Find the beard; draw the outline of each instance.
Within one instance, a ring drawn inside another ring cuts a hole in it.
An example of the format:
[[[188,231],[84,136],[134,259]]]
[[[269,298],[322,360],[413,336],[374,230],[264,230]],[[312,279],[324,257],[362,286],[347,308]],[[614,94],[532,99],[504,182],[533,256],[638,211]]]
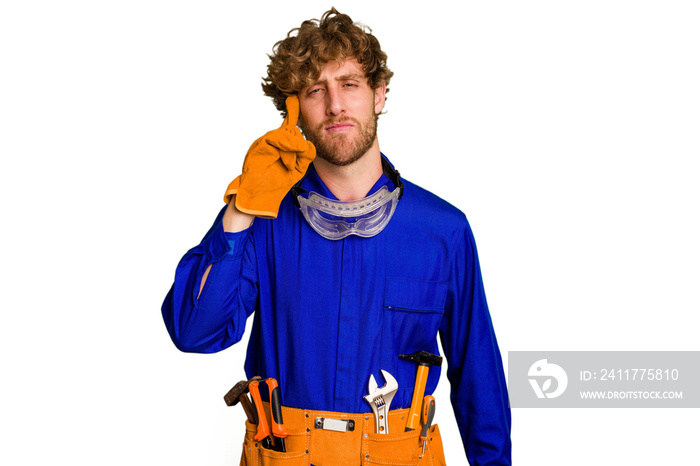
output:
[[[312,128],[307,127],[304,121],[300,121],[302,131],[307,140],[313,143],[316,149],[316,155],[322,159],[336,166],[347,166],[360,159],[372,147],[377,135],[377,125],[378,115],[373,113],[361,123],[358,119],[347,117],[335,119],[330,119]],[[344,122],[352,122],[357,132],[356,137],[343,133],[339,134],[327,133],[324,128],[330,125]]]

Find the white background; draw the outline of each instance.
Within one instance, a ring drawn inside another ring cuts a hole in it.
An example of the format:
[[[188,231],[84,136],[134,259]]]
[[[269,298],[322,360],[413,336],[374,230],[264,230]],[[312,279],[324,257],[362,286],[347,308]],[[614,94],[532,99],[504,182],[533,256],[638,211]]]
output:
[[[230,1],[27,1],[3,2],[0,11],[0,149],[2,157],[3,272],[0,340],[2,359],[2,465],[101,464],[231,465],[239,462],[243,410],[225,407],[222,396],[243,374],[244,342],[216,355],[182,354],[171,344],[159,310],[181,255],[201,239],[221,206],[222,191],[238,171],[250,142],[280,122],[276,112],[259,88],[272,45],[305,18],[319,18],[331,2],[260,2],[254,6]],[[476,236],[491,310],[502,353],[518,350],[696,350],[700,248],[698,165],[700,150],[700,7],[694,1],[536,1],[432,2],[335,1],[336,8],[371,26],[387,53],[395,75],[379,127],[381,148],[407,177],[466,211]],[[691,464],[697,459],[698,409],[515,409],[513,413],[513,458],[518,465]],[[448,400],[449,385],[443,377],[438,390],[438,415],[450,465],[466,464]]]

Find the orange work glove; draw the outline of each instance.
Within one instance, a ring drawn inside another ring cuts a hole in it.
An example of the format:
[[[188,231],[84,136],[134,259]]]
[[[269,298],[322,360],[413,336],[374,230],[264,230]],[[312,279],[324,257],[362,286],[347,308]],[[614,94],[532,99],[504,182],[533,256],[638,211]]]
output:
[[[299,113],[299,100],[295,94],[286,98],[287,115],[281,127],[267,133],[252,144],[244,160],[242,174],[230,183],[224,196],[224,200],[228,205],[232,195],[236,194],[235,207],[242,212],[265,218],[276,218],[281,201],[294,184],[302,178],[316,154],[315,148],[311,142],[305,140],[296,125]]]

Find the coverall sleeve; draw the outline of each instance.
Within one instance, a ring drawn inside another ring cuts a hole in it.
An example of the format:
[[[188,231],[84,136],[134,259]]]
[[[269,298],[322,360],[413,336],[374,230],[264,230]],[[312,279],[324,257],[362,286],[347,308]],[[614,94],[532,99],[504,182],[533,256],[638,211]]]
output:
[[[172,340],[178,349],[185,352],[210,353],[220,351],[241,340],[244,332],[246,320],[256,308],[258,291],[251,228],[237,233],[224,233],[222,222],[225,206],[200,244],[188,251],[179,262],[176,270],[174,282],[162,305],[162,313],[165,324]],[[200,295],[200,283],[205,270],[211,264],[212,268]]]
[[[451,385],[451,400],[468,460],[472,466],[497,466],[511,465],[510,410],[502,362],[486,300],[478,258],[473,236],[468,224],[456,240],[452,262],[446,309],[440,329],[442,344],[448,364],[447,375]]]

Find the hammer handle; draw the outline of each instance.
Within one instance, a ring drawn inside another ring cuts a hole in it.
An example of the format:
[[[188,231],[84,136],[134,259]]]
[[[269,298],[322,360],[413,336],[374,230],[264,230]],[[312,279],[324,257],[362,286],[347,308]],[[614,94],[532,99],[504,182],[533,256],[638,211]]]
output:
[[[420,415],[426,385],[430,366],[424,365],[419,365],[417,370],[416,379],[411,406],[408,415],[408,419],[405,431],[415,430],[419,427],[421,422]]]
[[[243,393],[239,396],[239,400],[250,423],[253,424],[258,424],[257,415],[253,406],[247,394],[248,393]]]

